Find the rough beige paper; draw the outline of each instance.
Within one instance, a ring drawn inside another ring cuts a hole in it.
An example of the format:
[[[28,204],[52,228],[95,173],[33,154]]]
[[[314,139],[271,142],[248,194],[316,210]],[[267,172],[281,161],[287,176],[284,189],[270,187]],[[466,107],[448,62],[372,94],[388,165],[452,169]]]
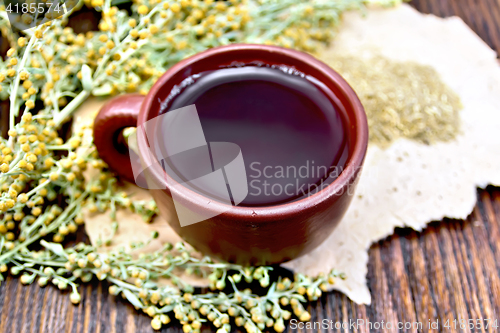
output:
[[[345,272],[348,278],[334,286],[358,303],[370,303],[371,299],[366,283],[368,249],[371,244],[393,233],[395,227],[410,227],[420,231],[429,222],[446,217],[464,219],[470,214],[476,202],[476,186],[483,187],[489,184],[500,185],[500,68],[496,60],[496,54],[458,18],[441,19],[433,16],[420,14],[409,6],[405,5],[396,9],[370,11],[365,19],[352,12],[344,16],[344,23],[330,52],[348,53],[367,57],[378,54],[400,61],[413,61],[433,66],[440,74],[443,80],[461,97],[464,108],[461,114],[463,122],[463,133],[456,141],[428,146],[405,140],[397,141],[385,151],[375,146],[369,147],[364,170],[359,183],[356,197],[342,222],[326,242],[310,254],[286,264],[288,268],[309,274],[315,274],[335,267]]]
[[[433,16],[421,14],[404,4],[396,9],[384,10],[370,10],[365,18],[356,13],[350,13],[344,16],[344,23],[333,47],[326,51],[323,58],[327,59],[330,52],[348,53],[363,56],[378,54],[400,61],[415,61],[435,67],[445,82],[461,96],[465,108],[462,112],[463,124],[463,133],[456,141],[428,146],[405,140],[396,141],[390,148],[383,150],[375,146],[370,146],[356,196],[344,219],[327,241],[310,254],[285,264],[290,269],[312,275],[335,268],[346,273],[347,279],[335,285],[335,289],[344,293],[357,303],[370,303],[371,299],[366,283],[368,249],[372,243],[392,234],[394,228],[408,226],[420,231],[429,222],[447,217],[464,219],[472,210],[476,200],[476,186],[483,187],[489,184],[500,185],[500,80],[500,68],[496,61],[496,54],[489,48],[458,18],[441,19]],[[113,243],[123,245],[131,241],[145,241],[149,236],[151,230],[160,231],[160,238],[150,245],[149,249],[158,248],[163,241],[175,241],[179,239],[166,223],[157,218],[152,225],[144,224],[140,218],[122,213],[118,215],[121,227]],[[110,220],[104,216],[94,216],[87,219],[86,228],[91,240],[94,244],[100,235],[109,230]],[[82,108],[82,112],[100,109],[100,102],[92,100]]]

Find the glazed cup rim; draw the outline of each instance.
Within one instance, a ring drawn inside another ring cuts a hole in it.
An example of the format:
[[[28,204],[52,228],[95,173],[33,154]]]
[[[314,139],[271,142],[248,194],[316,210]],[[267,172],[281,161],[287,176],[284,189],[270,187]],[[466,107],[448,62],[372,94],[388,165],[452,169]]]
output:
[[[153,106],[162,87],[178,73],[184,71],[195,63],[204,59],[226,53],[246,51],[253,52],[268,52],[304,63],[320,72],[332,82],[351,105],[345,107],[347,113],[354,113],[354,124],[356,132],[354,141],[349,144],[354,146],[349,149],[349,154],[344,169],[340,174],[331,184],[315,193],[294,201],[273,205],[257,207],[239,206],[230,206],[221,202],[212,201],[210,205],[206,205],[208,198],[183,186],[169,187],[168,183],[175,182],[161,167],[157,160],[152,161],[150,154],[142,154],[150,149],[146,137],[138,132],[137,142],[140,156],[147,165],[151,165],[150,170],[150,176],[156,184],[162,183],[170,194],[174,190],[177,198],[182,198],[186,203],[213,212],[212,216],[230,214],[235,220],[251,218],[252,222],[267,221],[271,218],[285,219],[289,216],[314,207],[328,200],[333,196],[340,196],[356,179],[364,160],[368,143],[368,125],[364,109],[357,95],[347,82],[335,71],[323,62],[308,54],[296,50],[275,46],[256,44],[232,44],[209,49],[181,61],[172,67],[159,78],[146,96],[141,106],[137,124],[138,129],[152,117],[151,113],[155,111]],[[165,177],[170,177],[167,183]]]

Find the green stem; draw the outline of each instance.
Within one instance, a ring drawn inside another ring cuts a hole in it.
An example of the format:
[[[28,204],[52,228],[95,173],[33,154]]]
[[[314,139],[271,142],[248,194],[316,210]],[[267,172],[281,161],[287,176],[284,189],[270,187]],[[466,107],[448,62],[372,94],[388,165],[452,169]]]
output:
[[[30,191],[27,194],[28,197],[30,197],[34,194],[36,193],[41,189],[48,185],[51,181],[48,179],[43,183],[34,188]]]
[[[31,37],[23,55],[23,57],[17,69],[17,74],[15,79],[14,84],[10,93],[10,116],[9,129],[13,129],[15,125],[15,117],[17,117],[19,113],[19,109],[16,106],[16,102],[20,81],[20,75],[31,53],[31,50],[37,38],[33,35]],[[12,136],[9,140],[10,144],[13,144]]]
[[[46,148],[48,150],[72,150],[72,147],[68,145],[47,145]]]
[[[51,261],[42,261],[34,260],[34,259],[22,256],[14,256],[14,259],[25,262],[30,263],[32,263],[36,265],[45,266],[58,267],[63,268],[65,267],[65,263],[61,262]]]
[[[16,101],[17,97],[17,91],[19,88],[20,80],[20,76],[21,72],[25,65],[29,57],[31,49],[36,41],[36,37],[32,36],[26,48],[21,61],[18,66],[17,73],[14,83],[13,88],[11,91],[10,100],[10,114],[11,112],[10,127],[11,130],[14,126],[14,121],[19,112],[19,110],[15,108]]]
[[[70,117],[80,105],[84,102],[86,98],[90,96],[90,92],[85,90],[84,90],[78,94],[64,109],[57,113],[54,117],[54,121],[56,125],[56,127],[58,127]]]
[[[114,283],[114,284],[119,286],[133,291],[140,292],[141,290],[141,288],[139,288],[133,285],[111,277],[107,277],[106,279],[110,282]]]
[[[23,154],[19,153],[16,157],[11,163],[9,166],[10,170],[13,171],[13,169],[22,158],[26,156],[26,154]]]

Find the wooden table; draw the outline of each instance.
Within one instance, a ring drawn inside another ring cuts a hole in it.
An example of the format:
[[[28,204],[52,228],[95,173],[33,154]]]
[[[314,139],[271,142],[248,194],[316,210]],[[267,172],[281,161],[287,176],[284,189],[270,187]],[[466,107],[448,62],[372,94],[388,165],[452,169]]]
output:
[[[500,326],[500,188],[490,188],[478,191],[478,204],[467,221],[448,220],[431,224],[422,234],[406,229],[398,229],[394,235],[372,246],[370,255],[368,279],[373,301],[371,306],[356,305],[340,293],[329,293],[311,305],[312,321],[330,319],[336,322],[348,322],[363,319],[372,323],[410,323],[421,322],[424,326],[423,332],[433,331],[454,332],[495,332],[499,329],[464,329],[444,328],[442,323],[456,319],[474,320],[482,318],[497,319]],[[42,289],[37,286],[24,287],[15,279],[9,277],[0,288],[0,332],[151,332],[150,319],[145,315],[137,312],[125,302],[108,294],[107,285],[97,284],[80,287],[84,301],[78,306],[70,305],[69,296],[52,287]],[[459,15],[496,51],[500,51],[500,0],[414,0],[411,5],[423,12],[444,16]],[[372,329],[371,332],[418,332],[416,328],[393,330]],[[353,331],[366,332],[370,331],[363,328],[358,330],[333,328],[324,331],[345,332]],[[440,330],[427,329],[429,321],[440,321]],[[181,332],[180,327],[168,327],[163,332]]]

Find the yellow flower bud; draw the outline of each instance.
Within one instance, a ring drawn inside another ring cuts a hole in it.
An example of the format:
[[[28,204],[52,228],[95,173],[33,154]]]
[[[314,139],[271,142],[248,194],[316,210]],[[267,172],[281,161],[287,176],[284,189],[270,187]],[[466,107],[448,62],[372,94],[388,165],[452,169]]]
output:
[[[174,13],[179,13],[181,9],[180,5],[178,3],[174,3],[170,6],[170,10]]]
[[[309,321],[311,318],[311,314],[310,316],[309,312],[306,311],[302,312],[302,313],[299,318],[300,321],[305,322]]]
[[[75,223],[79,224],[77,225],[82,225],[84,223],[84,219],[80,216],[79,216],[75,218]]]
[[[28,137],[26,135],[22,135],[18,137],[18,142],[21,144],[23,144],[27,142],[28,141]]]
[[[6,235],[6,239],[9,241],[13,241],[15,238],[15,237],[14,233],[10,232],[9,231]],[[21,281],[22,283],[22,278]]]
[[[52,158],[48,158],[44,161],[44,165],[47,169],[52,167],[54,164],[54,160]]]
[[[67,227],[69,232],[72,233],[76,232],[78,228],[78,227],[75,223],[71,222],[72,223],[69,223]]]
[[[226,4],[223,2],[217,2],[217,4],[215,6],[216,9],[222,12],[223,11],[227,8]]]
[[[75,292],[70,295],[70,299],[71,303],[77,305],[75,304],[79,304],[81,300],[81,296],[77,293]]]
[[[30,25],[33,21],[33,17],[30,15],[26,13],[21,16],[21,18],[22,22],[27,25]]]
[[[151,321],[151,325],[154,330],[160,330],[162,327],[162,323],[159,316],[157,316]]]
[[[61,225],[58,230],[59,233],[64,236],[68,235],[69,231],[67,227],[65,225]]]
[[[29,89],[32,85],[32,82],[29,80],[27,80],[23,82],[23,86],[25,89]]]
[[[60,234],[58,233],[53,236],[53,241],[57,243],[61,243],[64,239],[64,237]]]
[[[22,160],[18,162],[18,167],[21,168],[26,168],[27,164],[26,160]]]
[[[37,207],[33,208],[31,212],[33,214],[31,215],[38,216],[42,213],[42,209],[40,207]]]
[[[155,316],[156,312],[155,308],[151,306],[147,308],[145,312],[151,317]]]
[[[102,21],[99,25],[99,29],[102,31],[109,31],[110,29],[110,27],[108,23],[103,21],[103,23]]]
[[[159,29],[156,25],[152,24],[154,25],[150,25],[149,30],[151,33],[152,34],[156,34],[159,30]]]
[[[138,9],[138,13],[142,15],[146,15],[149,11],[148,7],[145,5],[140,5]]]
[[[14,54],[16,50],[14,48],[10,48],[7,52],[8,53],[6,53],[8,57],[12,57]]]
[[[66,175],[66,179],[70,182],[73,182],[74,181],[76,177],[74,173],[70,173]]]
[[[13,189],[10,189],[8,193],[9,197],[12,199],[17,199],[17,195],[18,195],[17,191]]]
[[[98,193],[102,191],[102,188],[99,186],[94,185],[92,186],[91,186],[90,190],[92,191],[90,192],[97,193]]]
[[[137,38],[139,35],[138,31],[136,29],[132,29],[130,32],[130,36],[133,38]]]
[[[36,163],[38,159],[36,155],[34,154],[28,154],[26,157],[27,160],[31,163]]]
[[[28,201],[28,197],[27,194],[23,193],[19,195],[17,199],[20,203],[24,204]]]
[[[72,167],[73,163],[70,159],[65,159],[61,160],[61,165],[66,169],[70,169]]]
[[[33,109],[35,105],[33,101],[32,100],[28,100],[25,104],[28,109]]]
[[[18,38],[18,39],[17,43],[19,47],[23,47],[25,46],[27,41],[26,38],[22,37]]]
[[[69,145],[74,149],[78,148],[79,147],[81,143],[80,139],[76,138],[74,138],[69,141]]]

